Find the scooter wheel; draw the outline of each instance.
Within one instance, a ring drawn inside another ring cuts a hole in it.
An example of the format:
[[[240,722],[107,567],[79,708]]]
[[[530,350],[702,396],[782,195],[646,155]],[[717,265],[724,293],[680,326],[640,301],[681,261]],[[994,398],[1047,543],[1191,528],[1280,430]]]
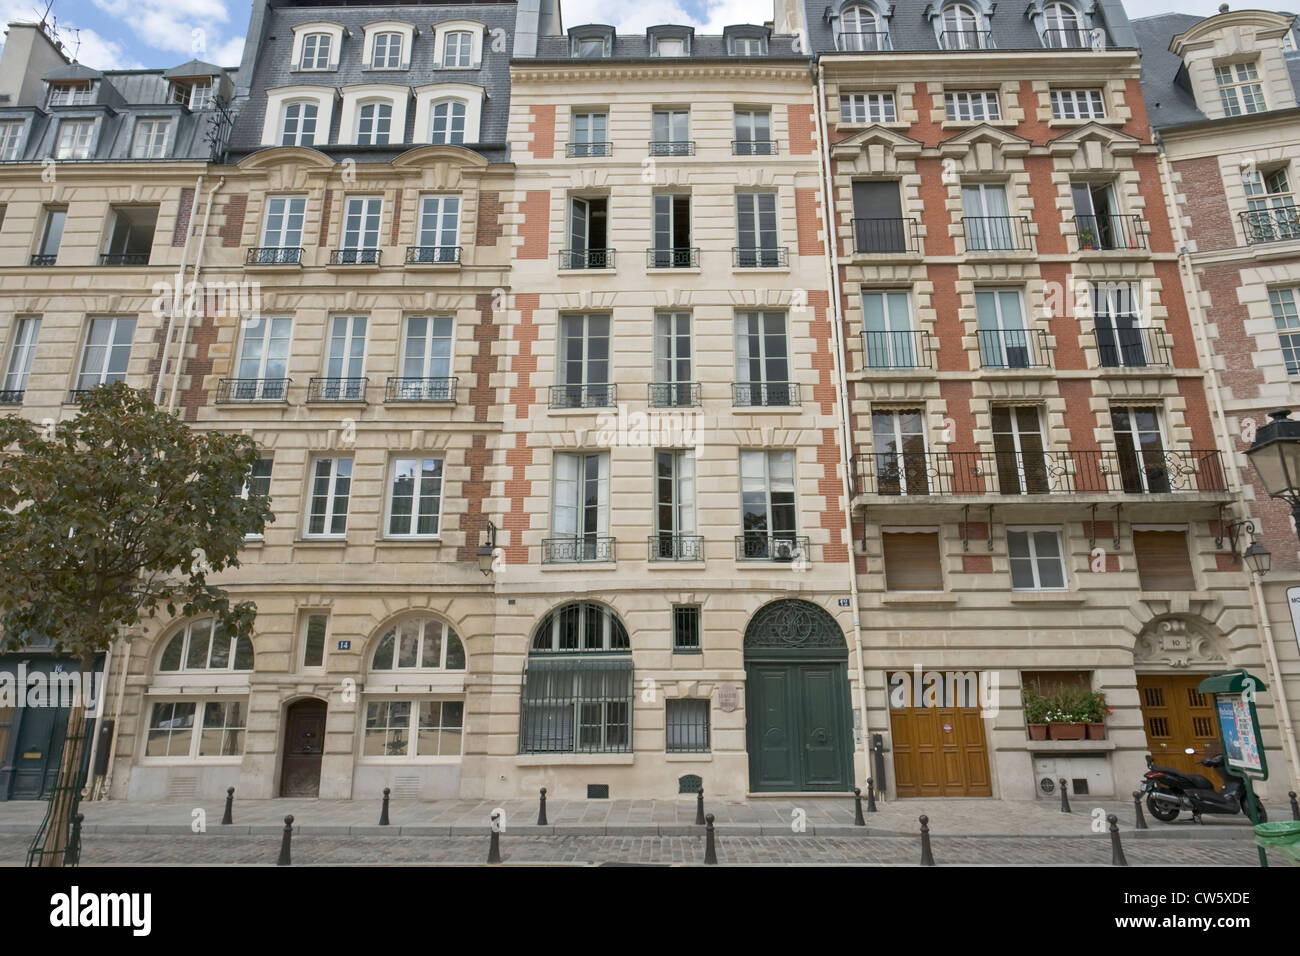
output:
[[[1147,807],[1152,816],[1158,820],[1166,823],[1171,822],[1177,818],[1180,812],[1179,807],[1160,801],[1155,800],[1155,793],[1150,793],[1147,797]]]
[[[1267,816],[1263,803],[1256,799],[1255,804],[1258,820],[1261,823],[1267,822]]]

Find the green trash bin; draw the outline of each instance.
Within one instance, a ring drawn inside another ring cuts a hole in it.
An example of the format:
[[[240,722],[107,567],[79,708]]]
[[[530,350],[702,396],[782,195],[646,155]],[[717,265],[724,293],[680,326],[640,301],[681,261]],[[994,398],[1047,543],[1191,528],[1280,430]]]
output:
[[[1258,847],[1275,849],[1280,851],[1292,859],[1300,863],[1300,821],[1263,822],[1254,826],[1255,842]]]

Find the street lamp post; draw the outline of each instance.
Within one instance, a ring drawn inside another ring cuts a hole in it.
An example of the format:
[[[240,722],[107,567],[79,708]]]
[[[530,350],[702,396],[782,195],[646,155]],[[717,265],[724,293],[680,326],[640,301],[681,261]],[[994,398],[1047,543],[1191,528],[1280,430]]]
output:
[[[1269,496],[1288,502],[1300,534],[1300,422],[1291,421],[1289,409],[1279,409],[1270,413],[1270,422],[1258,430],[1254,441],[1246,454]]]

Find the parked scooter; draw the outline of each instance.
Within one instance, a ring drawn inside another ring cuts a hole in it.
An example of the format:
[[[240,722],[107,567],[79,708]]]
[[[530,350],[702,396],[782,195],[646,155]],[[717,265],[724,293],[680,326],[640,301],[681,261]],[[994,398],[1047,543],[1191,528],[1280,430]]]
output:
[[[1148,770],[1144,777],[1143,790],[1146,794],[1147,808],[1154,817],[1163,822],[1172,822],[1182,810],[1190,811],[1198,823],[1202,814],[1250,815],[1246,812],[1247,791],[1243,779],[1223,770],[1224,759],[1222,754],[1215,754],[1197,762],[1213,769],[1224,782],[1222,789],[1217,789],[1209,779],[1199,774],[1186,774],[1172,768],[1155,766],[1151,754],[1146,757]],[[1255,804],[1258,822],[1266,822],[1266,814],[1263,806],[1256,797]],[[1189,747],[1184,752],[1193,756],[1197,751]]]

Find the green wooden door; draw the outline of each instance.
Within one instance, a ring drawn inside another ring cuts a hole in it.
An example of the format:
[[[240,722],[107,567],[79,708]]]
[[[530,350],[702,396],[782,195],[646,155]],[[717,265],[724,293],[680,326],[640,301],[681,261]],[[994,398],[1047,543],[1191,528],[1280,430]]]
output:
[[[796,710],[794,705],[797,676],[795,666],[783,663],[756,664],[747,667],[747,730],[751,777],[751,789],[757,791],[789,791],[801,789],[800,761],[796,747],[799,737],[795,719]]]
[[[747,742],[750,758],[750,789],[754,792],[804,791],[844,791],[850,789],[852,744],[847,695],[847,665],[840,662],[799,662],[783,661],[752,661],[747,664]]]
[[[846,665],[839,663],[797,664],[800,681],[800,728],[803,745],[803,790],[850,790],[847,773],[851,758],[851,743],[845,731],[844,717],[848,710],[843,690],[847,687]]]

